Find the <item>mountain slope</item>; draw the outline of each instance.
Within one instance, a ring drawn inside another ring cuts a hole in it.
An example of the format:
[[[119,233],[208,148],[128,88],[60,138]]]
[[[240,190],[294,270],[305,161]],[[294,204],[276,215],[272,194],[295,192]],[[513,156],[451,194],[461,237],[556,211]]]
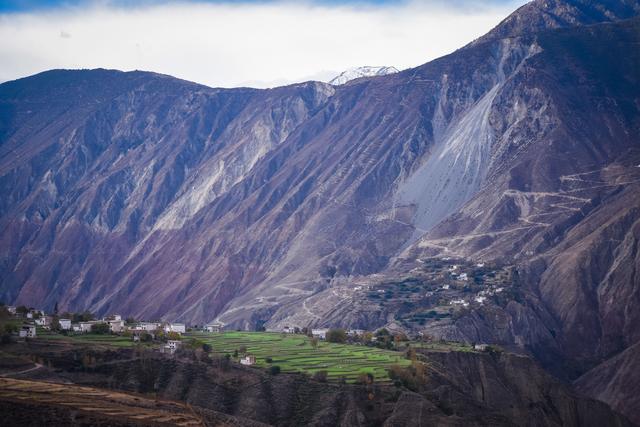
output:
[[[423,324],[423,332],[442,337],[511,345],[532,353],[557,374],[572,380],[637,343],[638,287],[640,83],[639,19],[609,23],[638,13],[638,2],[612,0],[598,3],[574,1],[531,2],[490,33],[465,48],[423,66],[382,77],[364,78],[339,86],[311,82],[268,90],[214,89],[152,73],[107,71],[53,71],[0,85],[0,299],[51,308],[94,311],[202,323],[217,318],[234,327],[325,324],[373,328],[396,323],[397,307],[374,305],[360,300],[355,288],[410,274],[426,259],[458,257],[472,263],[492,262],[510,273],[518,287],[509,300],[455,311],[455,317]]]

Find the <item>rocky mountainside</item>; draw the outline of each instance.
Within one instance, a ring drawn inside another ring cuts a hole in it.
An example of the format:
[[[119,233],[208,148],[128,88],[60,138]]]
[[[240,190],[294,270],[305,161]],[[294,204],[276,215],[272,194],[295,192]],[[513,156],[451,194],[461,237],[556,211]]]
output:
[[[329,81],[329,84],[336,85],[341,85],[358,78],[369,77],[382,76],[399,72],[395,67],[383,66],[365,66],[349,69],[343,72]]]
[[[161,402],[184,402],[199,414],[214,418],[221,425],[267,425],[288,426],[311,425],[315,426],[354,425],[389,426],[429,426],[433,425],[474,426],[632,426],[630,422],[600,402],[578,396],[568,387],[552,377],[529,358],[506,353],[438,352],[424,350],[419,356],[427,361],[426,379],[407,385],[363,384],[340,384],[315,381],[302,374],[271,375],[261,370],[242,366],[221,358],[179,356],[167,357],[148,351],[129,349],[98,351],[84,348],[60,349],[50,345],[40,346],[29,346],[29,351],[49,367],[21,375],[21,380],[25,378],[118,390],[145,396],[152,395]],[[26,418],[37,416],[41,423],[68,418],[67,414],[46,413],[42,409],[24,414],[19,405],[14,411]],[[4,407],[9,399],[0,395],[0,407]],[[91,365],[82,361],[91,360]]]
[[[232,327],[295,325],[404,326],[401,316],[433,316],[408,326],[438,337],[498,343],[531,353],[557,374],[575,381],[584,389],[637,418],[640,409],[623,401],[620,383],[608,376],[617,362],[632,379],[638,375],[627,361],[637,354],[640,289],[639,269],[640,169],[640,26],[638,1],[535,0],[514,13],[490,33],[454,53],[414,69],[335,86],[314,81],[270,90],[209,88],[158,74],[139,72],[55,70],[0,85],[0,300],[41,307],[91,311],[203,323],[217,318]],[[370,304],[358,288],[387,285],[406,275],[426,274],[426,260],[453,258],[472,266],[492,262],[510,281],[501,294],[467,307],[469,286],[443,298],[436,292],[423,303],[424,313],[411,312],[411,304]],[[596,391],[604,376],[611,382],[607,394]],[[450,316],[430,306],[452,305]]]

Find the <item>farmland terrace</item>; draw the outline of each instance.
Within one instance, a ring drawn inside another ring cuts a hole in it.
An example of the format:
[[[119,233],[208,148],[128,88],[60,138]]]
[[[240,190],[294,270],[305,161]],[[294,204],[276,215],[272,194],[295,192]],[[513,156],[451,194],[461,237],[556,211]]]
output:
[[[284,372],[314,374],[319,371],[327,371],[328,379],[335,381],[343,379],[347,382],[354,382],[363,374],[371,374],[377,383],[390,383],[388,369],[395,365],[406,367],[410,365],[410,361],[405,358],[403,353],[370,347],[319,341],[314,348],[309,337],[302,335],[259,332],[227,332],[219,334],[193,333],[191,335],[211,345],[214,353],[221,356],[230,355],[245,347],[246,353],[256,357],[256,366],[266,368],[277,366]]]
[[[69,340],[38,339],[4,345],[0,351],[0,410],[10,416],[0,419],[0,425],[236,425],[244,426],[355,425],[483,425],[510,426],[534,417],[546,425],[630,425],[602,403],[577,396],[573,391],[547,374],[529,358],[503,352],[475,352],[440,344],[418,349],[412,365],[398,371],[393,382],[385,381],[379,368],[402,363],[401,353],[362,347],[321,343],[315,351],[310,344],[297,346],[305,337],[274,334],[240,334],[232,332],[193,337],[219,347],[211,353],[187,347],[174,355],[161,354],[146,346],[129,348]],[[241,366],[220,354],[242,345],[260,357],[272,357],[285,371],[276,375],[262,368],[267,362],[258,362],[258,367]],[[318,381],[303,373],[322,367],[335,377],[373,369],[375,380],[364,384],[351,384],[333,381]],[[309,355],[294,354],[301,349]],[[305,365],[306,357],[314,361]]]

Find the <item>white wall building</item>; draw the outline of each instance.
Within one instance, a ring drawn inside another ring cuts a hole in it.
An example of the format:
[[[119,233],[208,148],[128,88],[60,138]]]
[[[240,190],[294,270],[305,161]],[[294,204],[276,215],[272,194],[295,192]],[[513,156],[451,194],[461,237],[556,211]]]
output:
[[[222,323],[214,322],[209,324],[208,323],[205,327],[205,330],[208,332],[222,332],[224,326]]]
[[[157,330],[161,325],[159,323],[153,322],[140,322],[139,324],[138,322],[136,329],[138,329],[143,330],[149,332],[153,332]]]
[[[256,363],[256,359],[255,356],[249,355],[246,356],[240,359],[240,363],[243,365],[248,366],[254,365]]]
[[[71,328],[71,320],[69,319],[59,319],[60,328],[63,330],[70,330]]]
[[[21,337],[28,338],[32,338],[36,337],[36,326],[34,325],[23,325],[20,330],[19,332],[19,336]]]
[[[109,325],[110,331],[113,333],[118,333],[124,331],[125,327],[125,323],[123,320],[119,319],[117,320],[108,320],[107,322]]]
[[[312,336],[323,340],[326,339],[326,334],[328,331],[328,329],[326,328],[320,328],[318,329],[312,329]]]
[[[169,323],[165,325],[165,332],[176,332],[182,334],[186,333],[186,328],[185,324],[181,323]]]

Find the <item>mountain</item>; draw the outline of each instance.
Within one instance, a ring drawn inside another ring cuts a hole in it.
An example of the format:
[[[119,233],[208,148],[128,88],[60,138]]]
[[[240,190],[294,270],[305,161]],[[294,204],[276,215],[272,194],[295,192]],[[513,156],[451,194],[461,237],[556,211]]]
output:
[[[399,72],[395,67],[385,66],[364,66],[360,67],[352,68],[343,72],[329,81],[329,84],[334,85],[341,85],[353,80],[364,77],[369,77],[382,76]]]
[[[317,325],[399,328],[447,339],[495,343],[534,355],[550,371],[640,422],[640,414],[613,373],[619,366],[626,380],[640,380],[632,362],[638,356],[640,200],[640,51],[640,1],[617,0],[595,2],[537,0],[524,6],[485,36],[447,56],[413,69],[374,78],[361,78],[343,85],[308,82],[269,90],[209,88],[154,73],[101,70],[55,70],[0,85],[0,299],[51,309],[57,302],[61,308],[201,323],[218,319],[233,327]]]

